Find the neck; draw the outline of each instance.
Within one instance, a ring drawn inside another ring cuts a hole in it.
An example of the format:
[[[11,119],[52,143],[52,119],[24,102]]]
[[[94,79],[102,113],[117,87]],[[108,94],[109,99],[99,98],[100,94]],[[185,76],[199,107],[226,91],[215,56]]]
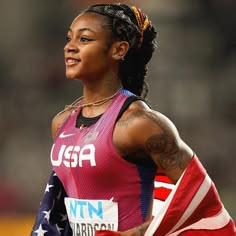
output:
[[[100,99],[96,99],[92,101],[94,102],[86,102],[86,101],[83,97],[81,106],[83,110],[82,112],[84,116],[89,117],[93,117],[101,114],[104,113],[107,108],[114,98],[118,93],[121,88],[117,88],[117,90],[116,91],[110,91],[107,93],[103,93],[103,96],[100,96]],[[106,96],[106,98],[104,94],[108,94]],[[112,94],[110,93],[112,92]]]
[[[118,89],[118,90],[111,95],[102,99],[97,100],[93,102],[85,103],[83,98],[83,105],[82,103],[81,107],[98,106],[102,105],[113,99],[118,93],[121,88]]]
[[[108,97],[112,95],[118,90],[122,87],[121,82],[117,75],[118,71],[116,74],[113,70],[107,72],[101,76],[99,76],[96,78],[92,78],[84,80],[83,81],[84,86],[83,89],[83,102],[86,103],[93,103]]]
[[[103,85],[102,83],[98,84],[96,85],[98,86],[91,86],[85,85],[83,91],[83,103],[94,103],[107,98],[113,95],[114,94],[122,87],[120,83],[115,83],[113,84],[111,83]]]

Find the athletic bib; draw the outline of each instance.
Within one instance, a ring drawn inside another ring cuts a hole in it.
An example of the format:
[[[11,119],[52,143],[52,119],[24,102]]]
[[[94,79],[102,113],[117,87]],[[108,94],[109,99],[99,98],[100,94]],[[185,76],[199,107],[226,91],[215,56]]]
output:
[[[65,200],[65,204],[67,212],[69,222],[73,232],[73,236],[94,236],[96,230],[107,230],[118,231],[118,206],[117,202],[113,202],[112,200],[90,200],[70,198],[66,197]]]

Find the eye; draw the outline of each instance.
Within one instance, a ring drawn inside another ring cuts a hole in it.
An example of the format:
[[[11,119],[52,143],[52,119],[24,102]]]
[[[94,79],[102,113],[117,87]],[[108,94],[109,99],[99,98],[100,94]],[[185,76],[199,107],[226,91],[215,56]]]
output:
[[[83,37],[80,37],[80,41],[83,42],[89,42],[93,40],[85,36],[81,36]]]
[[[71,40],[71,39],[68,35],[66,38],[66,43],[70,42]]]

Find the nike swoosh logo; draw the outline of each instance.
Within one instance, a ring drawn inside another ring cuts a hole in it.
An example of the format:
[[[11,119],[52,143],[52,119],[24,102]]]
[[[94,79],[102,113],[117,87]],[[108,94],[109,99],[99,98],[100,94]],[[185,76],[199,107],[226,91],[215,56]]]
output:
[[[62,132],[59,136],[61,138],[66,138],[74,135],[76,134],[63,134],[66,132]]]

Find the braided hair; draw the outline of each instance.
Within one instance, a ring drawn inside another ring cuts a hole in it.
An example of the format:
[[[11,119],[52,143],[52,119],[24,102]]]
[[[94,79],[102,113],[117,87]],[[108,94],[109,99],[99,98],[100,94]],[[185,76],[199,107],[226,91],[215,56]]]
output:
[[[83,12],[86,13],[95,13],[106,16],[106,26],[112,33],[112,40],[123,40],[129,42],[129,49],[124,59],[120,62],[119,75],[123,88],[127,89],[138,96],[146,97],[148,90],[148,86],[145,80],[147,73],[147,64],[151,58],[156,47],[156,41],[155,41],[157,33],[155,28],[151,24],[146,15],[141,12],[141,10],[134,7],[129,7],[128,5],[117,3],[119,4],[96,4],[91,6]]]

